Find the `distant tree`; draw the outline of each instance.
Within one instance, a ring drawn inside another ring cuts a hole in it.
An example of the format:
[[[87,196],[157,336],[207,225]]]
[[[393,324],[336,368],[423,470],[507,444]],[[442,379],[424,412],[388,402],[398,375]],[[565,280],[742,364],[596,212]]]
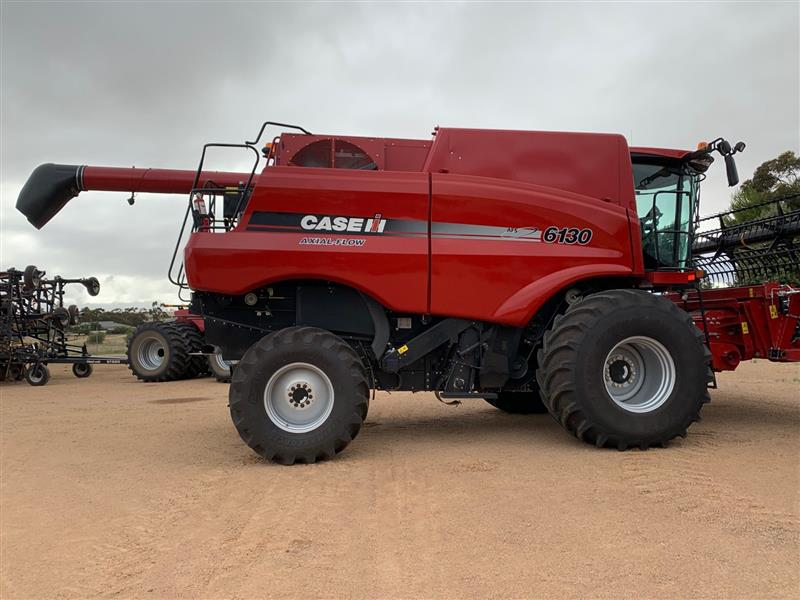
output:
[[[168,319],[172,317],[172,313],[165,310],[161,307],[160,303],[154,301],[151,305],[151,308],[147,311],[149,321],[163,321]]]
[[[153,302],[149,308],[132,307],[122,308],[117,308],[109,310],[98,308],[82,308],[80,314],[80,320],[81,324],[95,324],[101,321],[112,321],[130,327],[135,327],[145,322],[156,321],[163,321],[172,318],[172,313],[162,308],[159,302]]]
[[[744,181],[737,192],[733,195],[730,208],[734,210],[754,208],[736,213],[728,220],[729,225],[746,222],[772,214],[769,207],[759,207],[758,205],[769,201],[800,194],[800,158],[792,151],[786,151],[777,157],[763,163],[755,170],[752,178]],[[785,207],[791,210],[800,209],[800,197],[787,198]]]

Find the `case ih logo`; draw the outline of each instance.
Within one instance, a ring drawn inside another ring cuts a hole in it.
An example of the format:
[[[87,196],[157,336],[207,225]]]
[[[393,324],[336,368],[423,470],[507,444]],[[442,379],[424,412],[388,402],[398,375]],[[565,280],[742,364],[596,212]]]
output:
[[[372,218],[368,218],[337,216],[328,216],[306,215],[301,218],[300,225],[303,230],[312,231],[323,231],[357,233],[383,233],[386,225],[386,219],[382,219],[380,213],[376,213]]]

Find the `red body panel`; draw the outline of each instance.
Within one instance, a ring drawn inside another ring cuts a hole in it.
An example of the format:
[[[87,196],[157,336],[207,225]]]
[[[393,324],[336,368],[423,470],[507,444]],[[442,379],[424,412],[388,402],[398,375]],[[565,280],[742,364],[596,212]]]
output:
[[[203,334],[205,330],[205,324],[203,316],[192,313],[187,309],[178,309],[173,312],[176,321],[192,324],[194,326]]]
[[[589,197],[535,185],[484,178],[447,174],[434,174],[432,178],[431,313],[479,319],[518,325],[526,324],[543,302],[559,290],[578,280],[602,276],[630,276],[635,266],[630,252],[628,212],[620,206]],[[591,239],[588,244],[545,243],[541,234],[550,227],[592,231]],[[436,236],[438,223],[472,224],[479,227],[465,235]]]
[[[237,230],[224,234],[201,232],[192,235],[184,253],[188,282],[193,289],[228,294],[241,294],[279,280],[317,278],[347,284],[369,295],[393,311],[463,317],[523,326],[551,295],[577,281],[598,277],[626,277],[642,275],[639,227],[635,212],[630,156],[625,140],[619,135],[439,129],[422,171],[364,171],[343,169],[270,166],[263,170]],[[399,229],[364,238],[361,246],[334,245],[346,240],[332,231],[310,232],[300,230],[296,223],[278,224],[301,215],[338,215],[368,219],[378,214]],[[340,138],[360,145],[382,169],[386,149],[402,146],[408,150],[404,169],[419,161],[426,144],[418,140]],[[288,135],[277,153],[277,164],[291,164],[291,158],[310,143],[327,144],[326,136]],[[546,244],[541,239],[548,228],[586,231],[585,244],[565,238]],[[321,238],[332,245],[307,245],[308,237]]]
[[[465,129],[443,129],[438,130],[424,170],[434,173],[447,173],[480,176],[509,181],[526,182],[612,202],[636,211],[630,154],[625,138],[616,134],[602,134]]]
[[[336,238],[324,232],[302,231],[270,232],[248,230],[248,224],[256,211],[287,212],[298,210],[306,214],[339,215],[369,218],[379,212],[384,218],[418,222],[423,229],[427,229],[429,205],[429,184],[427,174],[419,173],[276,167],[266,167],[237,229],[228,233],[193,233],[185,250],[185,265],[189,284],[193,289],[238,295],[273,282],[288,279],[323,279],[349,285],[368,294],[389,308],[400,312],[425,313],[428,307],[428,237],[371,236],[363,247],[323,247],[299,244],[305,238]]]

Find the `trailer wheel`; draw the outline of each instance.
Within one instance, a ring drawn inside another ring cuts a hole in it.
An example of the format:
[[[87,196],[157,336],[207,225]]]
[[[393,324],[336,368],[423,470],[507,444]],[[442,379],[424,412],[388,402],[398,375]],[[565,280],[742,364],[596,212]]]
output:
[[[47,384],[50,378],[50,373],[48,368],[46,365],[39,363],[28,368],[25,372],[25,380],[32,386],[43,386]]]
[[[222,358],[221,353],[217,352],[207,356],[207,361],[209,369],[218,382],[227,383],[231,381],[231,363]]]
[[[498,409],[511,414],[543,414],[548,412],[547,408],[541,399],[539,392],[538,391],[501,391],[495,399],[486,398],[486,402]]]
[[[329,458],[342,451],[357,435],[367,414],[369,401],[369,387],[364,365],[354,350],[339,337],[325,330],[309,327],[290,327],[268,335],[251,346],[234,369],[229,395],[231,416],[234,424],[245,443],[258,454],[281,464],[310,463]]]
[[[92,375],[93,371],[93,366],[88,363],[74,363],[72,367],[72,371],[75,377],[80,378],[87,378]]]
[[[689,315],[672,302],[652,294],[636,290],[615,290],[596,294],[570,306],[564,315],[556,317],[552,329],[544,335],[544,348],[539,352],[537,377],[549,412],[566,429],[581,440],[602,447],[615,447],[621,450],[631,447],[647,448],[654,445],[664,445],[676,436],[685,436],[687,428],[698,419],[702,406],[710,400],[707,389],[710,356],[701,331],[695,327]]]
[[[137,327],[128,345],[127,355],[129,368],[138,379],[148,382],[158,382],[171,381],[183,378],[187,371],[190,361],[189,348],[184,338],[173,328],[171,323],[146,323]]]

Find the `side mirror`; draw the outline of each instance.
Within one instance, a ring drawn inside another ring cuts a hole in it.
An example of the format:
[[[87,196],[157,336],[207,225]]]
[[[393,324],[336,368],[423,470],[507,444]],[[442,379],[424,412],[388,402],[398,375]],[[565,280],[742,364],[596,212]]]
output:
[[[738,184],[739,180],[738,171],[736,165],[735,160],[731,154],[724,154],[724,158],[725,162],[727,175],[728,185],[731,186]],[[727,148],[730,148],[729,144]]]
[[[745,143],[740,141],[734,146],[733,153],[742,152],[746,147]]]

